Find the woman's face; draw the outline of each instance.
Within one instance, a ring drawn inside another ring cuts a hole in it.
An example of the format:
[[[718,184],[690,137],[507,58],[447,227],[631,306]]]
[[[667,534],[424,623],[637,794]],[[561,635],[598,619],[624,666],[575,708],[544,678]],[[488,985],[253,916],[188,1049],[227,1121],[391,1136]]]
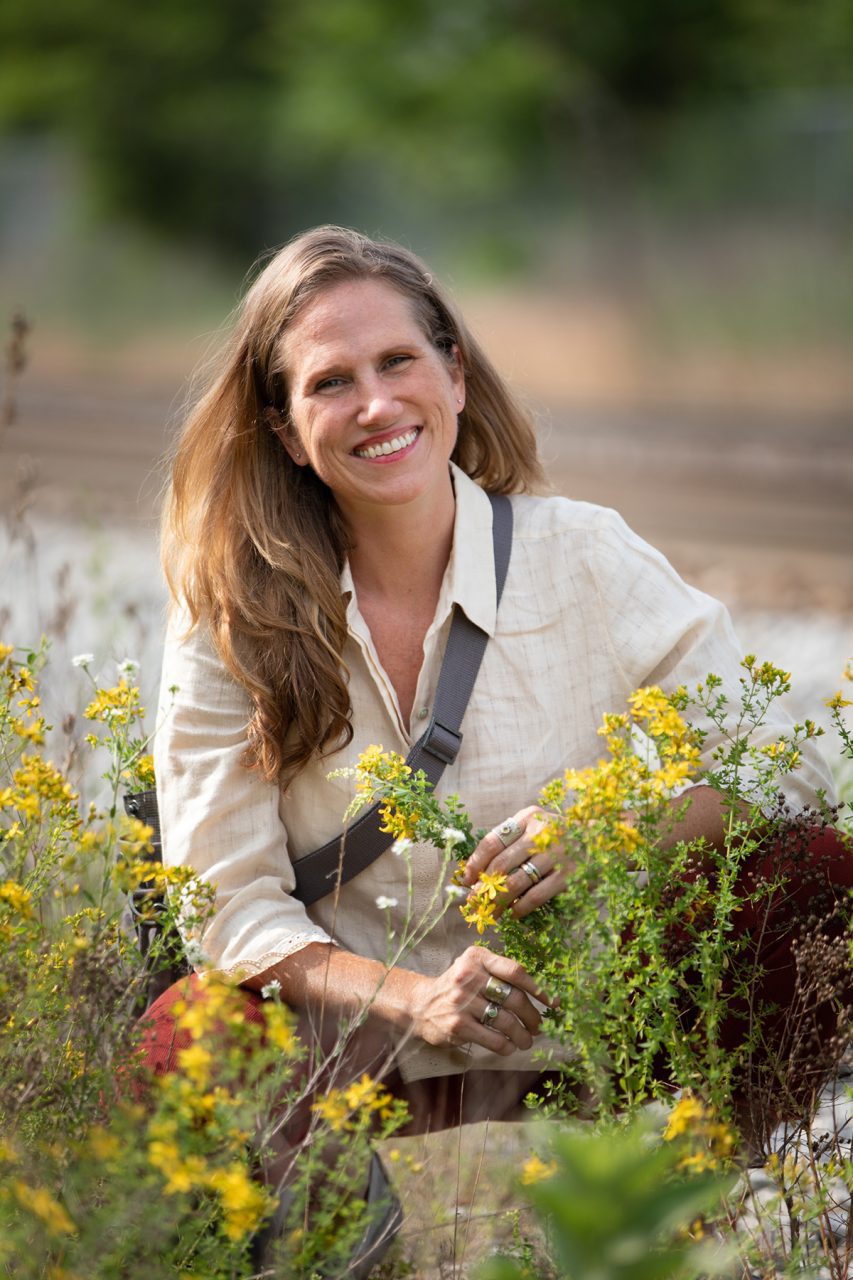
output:
[[[290,396],[291,421],[277,429],[284,445],[296,465],[310,465],[334,493],[345,517],[364,514],[372,507],[407,503],[432,498],[446,502],[451,493],[448,463],[456,442],[457,416],[464,404],[464,375],[455,348],[450,359],[432,344],[419,324],[409,299],[383,280],[351,280],[332,286],[307,305],[283,338],[283,355]]]

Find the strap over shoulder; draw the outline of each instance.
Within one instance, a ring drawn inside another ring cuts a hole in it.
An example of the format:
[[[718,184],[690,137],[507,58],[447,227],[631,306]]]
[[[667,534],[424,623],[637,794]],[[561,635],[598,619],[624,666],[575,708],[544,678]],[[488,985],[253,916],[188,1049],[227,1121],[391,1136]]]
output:
[[[438,680],[432,716],[425,732],[408,753],[406,762],[414,771],[423,770],[435,787],[446,766],[455,760],[462,742],[461,723],[471,696],[489,636],[457,606],[454,610],[450,632]],[[381,829],[382,822],[378,803],[367,810],[343,833],[295,863],[296,884],[293,894],[308,906],[362,872],[391,845],[392,837]],[[511,555],[513,519],[511,501],[504,495],[488,494],[492,507],[492,526],[497,604],[501,599]]]

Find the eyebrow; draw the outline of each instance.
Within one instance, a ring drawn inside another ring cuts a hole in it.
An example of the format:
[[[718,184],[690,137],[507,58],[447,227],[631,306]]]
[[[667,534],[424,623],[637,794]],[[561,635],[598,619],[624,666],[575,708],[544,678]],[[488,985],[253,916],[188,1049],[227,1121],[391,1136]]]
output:
[[[347,363],[346,358],[342,358],[336,361],[332,361],[319,365],[314,369],[308,368],[302,380],[302,384],[306,386],[312,386],[329,377],[336,376],[345,368]],[[392,356],[406,353],[412,351],[413,342],[401,341],[388,345],[379,352],[377,359],[380,363]]]

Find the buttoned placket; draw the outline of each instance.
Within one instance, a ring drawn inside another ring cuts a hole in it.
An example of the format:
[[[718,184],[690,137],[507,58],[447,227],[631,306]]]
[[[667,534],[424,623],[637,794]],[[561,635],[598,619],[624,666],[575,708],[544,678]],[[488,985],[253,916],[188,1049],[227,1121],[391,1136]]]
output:
[[[347,618],[350,635],[357,645],[364,659],[368,671],[397,734],[405,746],[405,755],[425,730],[432,707],[439,670],[449,632],[452,607],[446,576],[440,592],[436,613],[424,637],[422,662],[418,676],[410,726],[405,725],[395,689],[381,662],[365,619],[358,608],[357,597],[354,587],[350,585]],[[352,582],[347,569],[344,576]]]

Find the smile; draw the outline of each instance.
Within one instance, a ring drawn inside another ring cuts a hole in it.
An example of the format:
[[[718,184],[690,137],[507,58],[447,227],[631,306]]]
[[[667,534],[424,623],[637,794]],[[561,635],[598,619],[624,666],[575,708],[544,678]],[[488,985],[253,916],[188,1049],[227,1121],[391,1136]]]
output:
[[[373,459],[394,454],[410,446],[416,439],[419,433],[419,428],[414,428],[401,435],[385,441],[380,444],[354,449],[353,452],[358,458]]]

